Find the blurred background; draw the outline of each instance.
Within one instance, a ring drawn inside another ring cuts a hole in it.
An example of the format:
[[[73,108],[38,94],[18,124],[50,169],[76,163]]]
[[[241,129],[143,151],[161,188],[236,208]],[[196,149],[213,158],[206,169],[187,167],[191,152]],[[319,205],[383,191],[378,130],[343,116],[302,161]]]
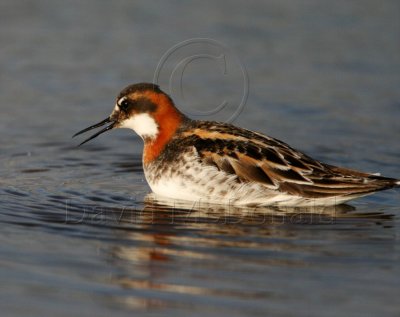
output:
[[[372,1],[290,1],[106,1],[0,0],[0,7],[0,209],[1,233],[0,259],[1,311],[8,316],[131,315],[133,311],[151,315],[202,316],[206,313],[214,315],[339,316],[398,316],[400,309],[394,294],[399,294],[400,225],[399,218],[399,191],[392,190],[352,203],[356,211],[314,221],[298,224],[284,218],[264,220],[262,211],[250,219],[235,213],[234,223],[219,223],[221,215],[217,209],[199,210],[173,224],[175,213],[146,204],[143,199],[149,191],[141,169],[142,142],[132,131],[113,131],[80,148],[75,148],[79,141],[71,138],[74,133],[105,118],[112,110],[117,93],[129,83],[152,81],[159,61],[170,48],[188,39],[207,38],[220,42],[244,64],[249,81],[248,97],[242,112],[234,120],[234,124],[271,135],[326,162],[400,178],[400,123],[400,2],[396,0]],[[198,61],[184,75],[188,103],[178,105],[185,110],[208,111],[216,100],[229,99],[231,107],[218,114],[203,118],[224,120],[240,101],[241,92],[209,65]],[[121,218],[120,211],[129,209],[130,214]],[[164,80],[160,87],[169,91]],[[72,223],[65,220],[72,213]]]

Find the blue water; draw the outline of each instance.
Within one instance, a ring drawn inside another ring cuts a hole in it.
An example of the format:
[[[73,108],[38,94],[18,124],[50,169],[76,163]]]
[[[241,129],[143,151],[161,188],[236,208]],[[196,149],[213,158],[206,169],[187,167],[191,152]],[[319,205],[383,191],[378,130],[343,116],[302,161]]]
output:
[[[243,80],[240,65],[244,65],[249,82],[247,101],[233,123],[274,136],[311,155],[329,163],[400,178],[400,124],[400,5],[398,1],[291,1],[209,2],[84,1],[5,1],[0,2],[0,198],[0,308],[3,316],[130,316],[135,315],[170,316],[400,316],[400,306],[397,299],[400,290],[400,191],[391,190],[352,202],[349,206],[333,208],[324,211],[255,209],[241,210],[196,205],[190,210],[166,207],[146,198],[150,191],[141,168],[142,141],[130,130],[113,131],[80,148],[76,147],[80,140],[70,139],[74,132],[108,117],[120,89],[130,83],[153,80],[156,67],[164,53],[178,43],[192,38],[209,38],[225,45],[226,70],[215,48],[202,44],[173,56],[179,60],[185,54],[208,54],[214,57],[194,60],[183,73],[185,95],[172,94],[184,112],[197,114],[211,111],[224,99],[229,104],[219,112],[201,118],[225,120],[235,113],[243,95]],[[168,69],[165,65],[166,74],[159,80],[163,89],[168,90]]]

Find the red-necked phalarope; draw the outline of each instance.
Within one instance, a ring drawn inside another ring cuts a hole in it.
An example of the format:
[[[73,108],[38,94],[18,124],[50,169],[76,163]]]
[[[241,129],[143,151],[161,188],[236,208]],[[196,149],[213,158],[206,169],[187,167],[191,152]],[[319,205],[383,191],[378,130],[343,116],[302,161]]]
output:
[[[108,118],[75,134],[75,136],[106,124],[110,124],[80,144],[82,144],[113,128],[131,128],[144,140],[143,165],[145,176],[153,192],[157,195],[174,199],[194,201],[206,201],[211,203],[243,205],[318,206],[325,206],[338,204],[385,189],[400,186],[400,180],[329,165],[318,161],[292,148],[283,142],[268,136],[224,123],[191,120],[179,111],[170,97],[156,85],[151,83],[141,83],[128,86],[119,93],[113,112]]]

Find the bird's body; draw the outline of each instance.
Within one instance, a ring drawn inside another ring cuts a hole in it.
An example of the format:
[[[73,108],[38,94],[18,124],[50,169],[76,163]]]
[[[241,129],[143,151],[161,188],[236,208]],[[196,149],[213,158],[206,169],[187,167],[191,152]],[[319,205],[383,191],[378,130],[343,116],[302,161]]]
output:
[[[322,163],[292,148],[285,143],[270,137],[225,123],[191,120],[178,111],[171,99],[154,84],[137,84],[126,87],[119,95],[113,112],[109,118],[78,133],[79,134],[109,122],[113,123],[93,136],[115,127],[130,128],[137,132],[144,141],[143,165],[145,176],[153,192],[160,196],[173,199],[224,204],[265,206],[269,205],[292,206],[325,206],[339,204],[377,191],[399,186],[399,180],[337,167]]]

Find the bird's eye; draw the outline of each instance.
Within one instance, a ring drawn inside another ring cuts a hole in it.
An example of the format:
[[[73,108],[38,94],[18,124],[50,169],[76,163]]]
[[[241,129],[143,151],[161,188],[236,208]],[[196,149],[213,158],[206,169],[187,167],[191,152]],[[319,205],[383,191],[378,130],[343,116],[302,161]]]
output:
[[[130,103],[126,98],[124,101],[123,99],[123,101],[119,103],[119,107],[122,111],[126,112],[128,110]]]

